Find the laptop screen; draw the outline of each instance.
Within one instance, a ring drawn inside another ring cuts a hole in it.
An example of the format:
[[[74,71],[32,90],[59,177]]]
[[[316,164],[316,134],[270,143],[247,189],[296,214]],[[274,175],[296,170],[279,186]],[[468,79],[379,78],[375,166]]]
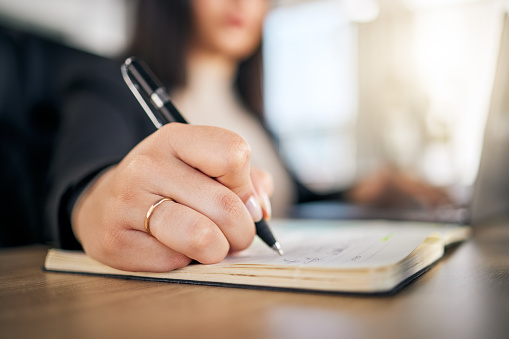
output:
[[[471,220],[472,224],[509,213],[509,13],[505,13],[504,17],[499,52],[488,117],[485,130],[482,155],[477,179],[475,183],[471,207]]]

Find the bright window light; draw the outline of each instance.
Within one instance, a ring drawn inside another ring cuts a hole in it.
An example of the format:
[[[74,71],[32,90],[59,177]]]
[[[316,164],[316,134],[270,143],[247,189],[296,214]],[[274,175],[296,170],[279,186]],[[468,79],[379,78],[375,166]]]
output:
[[[272,11],[267,18],[264,35],[264,52],[266,116],[269,126],[280,141],[280,150],[290,167],[303,182],[316,189],[328,190],[347,185],[352,181],[355,174],[355,127],[357,111],[356,56],[356,32],[354,26],[349,22],[338,1],[313,1],[297,5],[278,8]]]

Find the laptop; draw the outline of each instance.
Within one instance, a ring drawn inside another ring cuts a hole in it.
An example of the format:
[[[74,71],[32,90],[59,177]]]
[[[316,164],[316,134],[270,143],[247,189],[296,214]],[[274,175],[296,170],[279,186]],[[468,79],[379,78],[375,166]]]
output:
[[[504,20],[493,88],[489,112],[486,124],[480,165],[474,188],[474,192],[470,207],[471,218],[470,222],[474,225],[480,222],[500,216],[509,214],[509,13],[505,12]]]

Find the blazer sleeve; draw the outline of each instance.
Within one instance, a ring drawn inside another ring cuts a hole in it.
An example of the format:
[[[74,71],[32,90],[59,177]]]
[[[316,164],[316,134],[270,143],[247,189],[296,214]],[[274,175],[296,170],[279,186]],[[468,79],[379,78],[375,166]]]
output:
[[[68,249],[76,249],[81,247],[73,235],[71,225],[71,212],[79,194],[95,176],[105,168],[117,163],[138,143],[155,130],[122,80],[119,63],[99,58],[85,58],[69,65],[67,69],[62,71],[61,122],[48,175],[49,194],[47,202],[47,213],[50,237],[57,240],[60,247]]]

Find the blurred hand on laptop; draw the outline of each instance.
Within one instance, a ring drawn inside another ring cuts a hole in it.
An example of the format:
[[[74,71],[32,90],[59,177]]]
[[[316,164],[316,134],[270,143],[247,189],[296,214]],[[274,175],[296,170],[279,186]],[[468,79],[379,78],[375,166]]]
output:
[[[348,193],[347,196],[349,200],[357,204],[375,207],[392,208],[403,208],[414,209],[418,208],[431,209],[446,206],[454,205],[453,201],[445,189],[433,186],[403,171],[392,169],[386,167],[360,180]]]

